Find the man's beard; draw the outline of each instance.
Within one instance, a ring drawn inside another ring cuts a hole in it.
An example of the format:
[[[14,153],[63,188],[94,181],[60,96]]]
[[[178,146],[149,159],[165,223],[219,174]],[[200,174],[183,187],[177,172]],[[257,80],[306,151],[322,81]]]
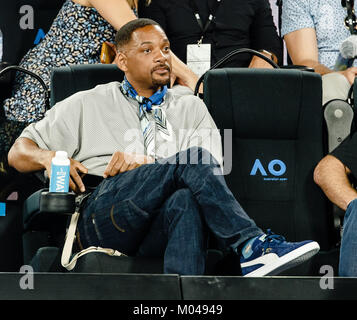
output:
[[[153,69],[151,73],[152,84],[154,89],[158,89],[158,88],[163,86],[168,85],[170,84],[171,74],[171,69],[169,66],[165,64],[166,65],[161,65],[156,68]],[[166,79],[159,78],[161,79],[159,79],[155,78],[153,74],[156,69],[160,67],[164,67],[167,68],[168,72],[168,78]]]
[[[171,84],[170,83],[170,76],[167,80],[163,79],[158,79],[152,78],[152,84],[154,89],[159,89],[157,88],[167,85]]]

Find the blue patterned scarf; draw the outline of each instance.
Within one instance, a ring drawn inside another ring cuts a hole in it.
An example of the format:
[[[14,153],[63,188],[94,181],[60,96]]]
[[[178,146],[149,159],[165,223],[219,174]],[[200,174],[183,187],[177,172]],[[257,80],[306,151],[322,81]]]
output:
[[[162,137],[167,140],[172,140],[170,139],[172,129],[166,118],[165,112],[159,105],[163,103],[167,90],[167,85],[157,91],[149,98],[139,96],[137,92],[129,82],[125,76],[121,84],[120,88],[123,94],[136,100],[139,102],[139,118],[144,138],[144,145],[146,150],[146,154],[155,158],[156,158],[156,140],[155,138],[156,130],[160,131]],[[149,115],[153,112],[153,119],[151,120]]]

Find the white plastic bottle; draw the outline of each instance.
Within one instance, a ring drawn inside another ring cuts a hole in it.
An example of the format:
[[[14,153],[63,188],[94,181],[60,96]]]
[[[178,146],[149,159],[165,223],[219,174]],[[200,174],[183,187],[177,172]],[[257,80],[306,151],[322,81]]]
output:
[[[57,151],[55,156],[52,160],[51,165],[51,174],[49,192],[69,192],[69,181],[70,165],[70,161],[68,157],[67,152],[63,151]]]

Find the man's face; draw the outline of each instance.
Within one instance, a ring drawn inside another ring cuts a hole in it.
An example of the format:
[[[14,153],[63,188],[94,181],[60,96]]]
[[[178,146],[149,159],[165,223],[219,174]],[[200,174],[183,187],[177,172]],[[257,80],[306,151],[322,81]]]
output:
[[[137,91],[151,89],[155,91],[161,86],[169,84],[170,80],[171,66],[171,55],[169,42],[163,30],[158,26],[149,25],[142,28],[140,28],[133,32],[131,41],[117,54],[116,61],[118,67],[124,71],[128,80],[134,87]]]

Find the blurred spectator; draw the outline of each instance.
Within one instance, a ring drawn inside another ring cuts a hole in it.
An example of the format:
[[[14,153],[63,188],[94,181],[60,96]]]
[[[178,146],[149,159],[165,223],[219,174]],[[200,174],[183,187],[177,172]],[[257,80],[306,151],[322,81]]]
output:
[[[331,0],[318,1],[314,0],[284,0],[282,14],[282,34],[286,43],[289,54],[294,65],[304,65],[315,69],[316,72],[322,75],[323,85],[323,104],[333,99],[346,99],[348,94],[349,89],[357,73],[357,68],[353,67],[343,71],[336,72],[333,70],[338,57],[341,44],[350,34],[349,30],[345,27],[344,21],[347,14],[346,9],[342,7],[341,1]]]
[[[268,0],[226,0],[222,1],[214,0],[152,0],[150,6],[139,5],[139,17],[148,17],[158,22],[164,29],[171,43],[172,50],[182,61],[187,62],[187,45],[196,45],[202,38],[202,44],[211,44],[210,65],[212,65],[235,49],[247,48],[270,51],[266,55],[270,58],[272,53],[282,62],[282,46],[273,19],[270,5]],[[247,54],[238,54],[224,66],[245,67],[272,67],[262,59]],[[212,20],[209,24],[211,15]]]
[[[339,272],[339,276],[357,277],[357,192],[355,188],[357,173],[357,133],[355,133],[349,137],[328,155],[322,159],[316,168],[314,174],[315,181],[322,189],[328,198],[335,204],[345,211],[342,238],[340,251]]]

